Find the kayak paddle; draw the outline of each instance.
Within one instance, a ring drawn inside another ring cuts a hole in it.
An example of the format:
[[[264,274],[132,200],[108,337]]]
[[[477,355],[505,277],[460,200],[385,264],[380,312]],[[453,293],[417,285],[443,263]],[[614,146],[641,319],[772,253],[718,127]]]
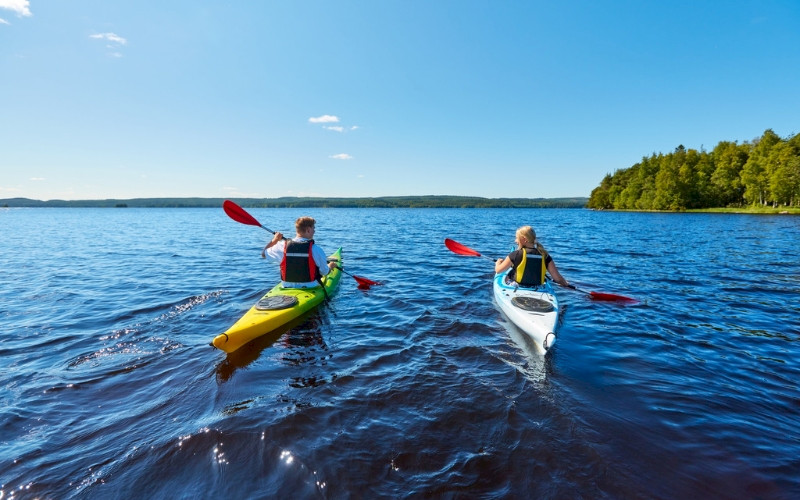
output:
[[[225,200],[223,203],[223,209],[228,216],[235,221],[244,224],[260,227],[273,234],[277,233],[263,225],[250,214],[237,204],[230,200]],[[351,276],[357,281],[359,288],[368,288],[373,285],[381,285],[382,283],[373,281],[365,278],[354,275],[346,271],[340,266],[335,266],[342,272]]]
[[[444,242],[448,249],[455,253],[460,255],[481,257],[490,260],[495,260],[488,257],[481,254],[475,250],[464,245],[451,239],[447,238],[444,241]]]
[[[633,302],[638,302],[637,300],[626,296],[615,294],[583,290],[571,284],[567,287],[582,293],[587,294],[594,300],[603,301],[610,301]]]
[[[358,288],[365,289],[369,289],[370,286],[377,285],[382,285],[382,282],[378,282],[354,275],[351,273],[345,270],[340,266],[335,266],[342,272],[352,277],[356,280],[358,284]]]
[[[275,234],[275,232],[259,223],[258,221],[241,207],[229,199],[223,202],[223,209],[230,218],[240,223],[260,227],[273,234]]]
[[[569,285],[567,287],[588,295],[594,300],[603,301],[614,301],[637,302],[635,299],[621,295],[600,292],[588,291],[583,290],[573,285]],[[446,238],[444,242],[448,249],[457,254],[468,256],[475,256],[493,260],[489,257],[485,256],[473,249],[451,239]]]

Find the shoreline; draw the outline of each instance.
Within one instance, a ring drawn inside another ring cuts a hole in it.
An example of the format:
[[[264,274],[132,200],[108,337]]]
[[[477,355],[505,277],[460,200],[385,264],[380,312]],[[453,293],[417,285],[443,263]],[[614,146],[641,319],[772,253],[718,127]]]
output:
[[[471,196],[432,195],[422,196],[354,197],[353,198],[317,197],[246,198],[232,197],[230,199],[245,208],[585,208],[589,198],[583,197],[539,198],[486,198]],[[9,208],[57,207],[122,208],[219,208],[227,198],[181,197],[78,200],[49,200],[45,201],[19,197],[0,199],[0,207]]]
[[[743,214],[748,215],[800,215],[800,207],[779,207],[775,208],[769,207],[717,207],[715,208],[692,209],[678,210],[651,210],[629,209],[590,209],[595,211],[622,212],[657,213],[672,213],[676,214],[695,213]]]

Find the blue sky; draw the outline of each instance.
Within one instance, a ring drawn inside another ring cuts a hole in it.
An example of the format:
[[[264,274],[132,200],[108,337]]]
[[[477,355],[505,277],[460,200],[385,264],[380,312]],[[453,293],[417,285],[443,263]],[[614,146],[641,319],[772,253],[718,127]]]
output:
[[[442,194],[496,197],[545,197],[588,196],[608,172],[628,167],[654,152],[670,152],[678,145],[709,150],[721,140],[751,141],[770,128],[783,137],[800,132],[800,1],[644,1],[415,1],[214,1],[0,0],[0,198],[75,199],[174,197],[380,196]]]

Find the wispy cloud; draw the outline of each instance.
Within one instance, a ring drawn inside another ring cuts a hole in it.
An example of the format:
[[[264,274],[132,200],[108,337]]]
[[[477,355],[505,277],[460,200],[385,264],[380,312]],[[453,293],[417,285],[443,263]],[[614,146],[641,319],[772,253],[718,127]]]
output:
[[[338,154],[329,156],[329,158],[333,159],[342,160],[349,160],[354,158],[350,155],[345,153],[342,153]]]
[[[106,42],[106,49],[108,49],[108,56],[115,58],[122,58],[123,54],[118,49],[123,46],[127,45],[127,40],[124,38],[112,32],[107,32],[105,33],[100,33],[89,35],[89,38]]]
[[[8,25],[11,24],[7,21],[1,18],[0,19],[0,24],[4,24]]]
[[[360,127],[356,126],[345,127],[343,126],[338,125],[334,126],[323,126],[323,128],[329,130],[341,133],[357,130]]]
[[[318,117],[310,117],[308,121],[313,124],[324,123],[338,123],[340,119],[336,116],[332,115],[322,115]]]
[[[43,181],[47,179],[43,177],[42,177],[33,177],[28,180],[33,181]]]
[[[122,45],[128,44],[126,39],[114,33],[109,32],[107,33],[99,33],[88,36],[93,39],[105,40],[113,44]]]
[[[15,12],[18,16],[22,17],[33,16],[29,8],[30,4],[29,0],[0,0],[0,9],[11,10],[9,11]],[[3,20],[4,24],[8,24],[8,22]]]

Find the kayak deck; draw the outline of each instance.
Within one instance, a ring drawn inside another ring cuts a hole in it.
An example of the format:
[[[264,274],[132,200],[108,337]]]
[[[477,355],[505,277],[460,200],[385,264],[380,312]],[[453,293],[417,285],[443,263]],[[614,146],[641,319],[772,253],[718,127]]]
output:
[[[556,329],[559,311],[558,300],[551,285],[547,282],[535,288],[521,288],[505,282],[505,273],[500,273],[495,276],[493,284],[494,296],[501,309],[512,323],[525,333],[541,348],[546,352],[553,346],[556,340]]]
[[[280,283],[271,289],[236,322],[227,330],[213,339],[212,345],[230,354],[249,342],[282,326],[305,313],[310,311],[318,306],[325,300],[326,294],[330,296],[335,292],[341,277],[342,272],[337,268],[328,273],[322,280],[324,284],[324,292],[322,285],[310,288],[283,288]],[[336,262],[341,267],[342,260],[341,253],[342,249],[338,248],[327,260]]]

